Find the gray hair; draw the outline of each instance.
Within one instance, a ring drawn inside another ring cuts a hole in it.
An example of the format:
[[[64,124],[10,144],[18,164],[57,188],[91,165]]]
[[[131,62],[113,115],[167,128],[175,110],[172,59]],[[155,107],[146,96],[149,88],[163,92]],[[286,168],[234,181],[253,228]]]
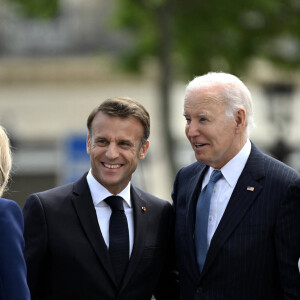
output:
[[[219,91],[220,91],[220,95],[223,99],[225,104],[225,112],[228,117],[233,117],[236,111],[241,108],[245,109],[246,113],[246,123],[248,134],[250,129],[255,127],[253,112],[253,104],[251,94],[246,86],[240,79],[235,76],[231,74],[220,72],[210,72],[204,75],[196,77],[191,81],[188,84],[186,88],[186,94],[191,90],[196,90],[209,87],[215,86],[222,87]]]

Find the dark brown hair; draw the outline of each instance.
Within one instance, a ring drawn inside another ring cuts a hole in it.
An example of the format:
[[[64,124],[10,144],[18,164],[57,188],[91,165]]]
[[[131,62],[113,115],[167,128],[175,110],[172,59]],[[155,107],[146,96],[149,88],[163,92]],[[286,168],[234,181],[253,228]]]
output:
[[[116,97],[107,99],[103,102],[91,112],[87,120],[87,126],[90,137],[92,134],[92,123],[94,119],[98,112],[102,112],[110,116],[115,116],[126,119],[124,118],[134,117],[140,121],[144,129],[144,133],[141,142],[141,146],[148,140],[150,133],[150,118],[149,114],[145,108],[141,104],[135,100],[128,97]]]

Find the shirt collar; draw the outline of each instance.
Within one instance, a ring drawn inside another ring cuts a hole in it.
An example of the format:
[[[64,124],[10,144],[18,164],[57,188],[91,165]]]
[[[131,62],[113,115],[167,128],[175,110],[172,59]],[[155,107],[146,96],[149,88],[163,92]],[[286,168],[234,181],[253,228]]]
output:
[[[242,148],[228,163],[221,168],[221,171],[224,178],[232,188],[234,188],[245,166],[251,151],[251,144],[249,139],[248,138],[245,144]],[[208,184],[209,180],[210,177],[214,169],[215,168],[209,167],[208,171],[205,175],[204,179],[203,180],[202,188],[203,188]]]
[[[110,196],[114,195],[110,192],[102,185],[96,180],[92,174],[91,169],[90,169],[86,177],[90,190],[94,206],[102,206],[103,204],[103,200]],[[131,207],[131,203],[130,190],[131,183],[129,182],[127,186],[119,193],[116,195],[123,198],[129,207]]]
[[[233,188],[236,184],[245,166],[250,154],[251,150],[251,144],[249,139],[247,139],[246,143],[236,156],[233,157],[221,170],[224,177],[230,186]]]

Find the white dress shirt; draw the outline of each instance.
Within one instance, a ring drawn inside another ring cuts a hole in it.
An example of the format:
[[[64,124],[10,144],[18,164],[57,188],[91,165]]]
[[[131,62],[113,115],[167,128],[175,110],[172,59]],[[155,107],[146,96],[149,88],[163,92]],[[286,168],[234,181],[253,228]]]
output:
[[[98,221],[101,232],[107,247],[109,247],[109,224],[111,213],[111,209],[107,203],[103,200],[105,199],[114,194],[112,194],[94,178],[90,170],[87,175],[87,180],[90,190],[93,202],[95,208]],[[130,254],[131,256],[133,246],[134,236],[133,211],[131,203],[130,192],[130,181],[125,189],[116,195],[123,198],[123,203],[126,217],[128,222]]]
[[[215,185],[211,200],[210,210],[209,215],[207,235],[208,239],[208,244],[210,244],[212,238],[223,215],[230,198],[238,180],[244,168],[250,154],[251,148],[251,144],[248,138],[247,141],[243,147],[237,155],[233,158],[224,166],[221,169],[223,176]],[[210,176],[214,169],[215,168],[210,167],[204,177],[202,184],[202,189],[208,184]]]

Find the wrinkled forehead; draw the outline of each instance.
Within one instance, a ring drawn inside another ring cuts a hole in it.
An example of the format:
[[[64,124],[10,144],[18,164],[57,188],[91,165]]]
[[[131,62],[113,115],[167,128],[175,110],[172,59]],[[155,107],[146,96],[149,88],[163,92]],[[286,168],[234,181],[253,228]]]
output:
[[[186,90],[184,101],[184,107],[192,107],[196,105],[203,104],[214,103],[223,105],[225,103],[225,99],[222,87],[218,85],[213,85],[215,86],[201,87],[197,87],[191,88]]]

